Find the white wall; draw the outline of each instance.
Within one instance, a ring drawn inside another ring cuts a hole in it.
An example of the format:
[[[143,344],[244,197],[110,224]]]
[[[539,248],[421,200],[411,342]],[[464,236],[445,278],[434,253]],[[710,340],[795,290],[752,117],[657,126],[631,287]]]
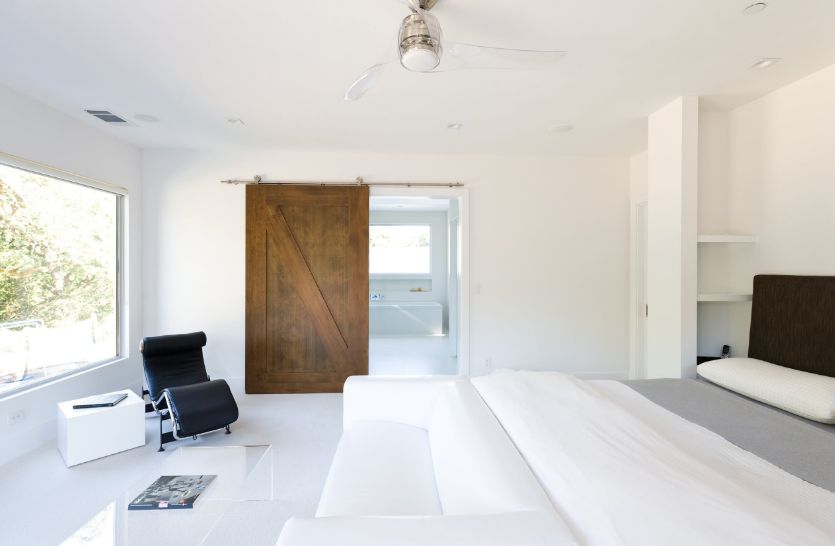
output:
[[[0,399],[0,464],[55,438],[56,402],[127,387],[141,389],[141,364],[137,352],[141,326],[140,209],[140,155],[138,150],[95,129],[6,88],[0,86],[0,151],[52,167],[128,189],[129,247],[128,264],[129,278],[128,295],[130,307],[128,313],[129,337],[127,344],[130,352],[126,360]],[[25,419],[13,425],[6,424],[8,415],[21,410],[25,411]]]
[[[648,196],[648,152],[645,150],[630,157],[630,195],[632,203],[638,203],[646,201]]]
[[[220,179],[250,177],[258,172],[276,180],[350,180],[359,175],[370,181],[461,181],[470,189],[471,372],[483,373],[488,359],[492,368],[509,367],[547,368],[579,373],[626,376],[628,364],[628,249],[629,165],[626,157],[569,157],[419,156],[271,150],[259,151],[228,150],[205,152],[151,150],[143,152],[144,268],[145,334],[150,335],[203,329],[208,333],[207,364],[215,377],[230,377],[243,375],[244,329],[244,188],[218,184]]]
[[[649,307],[646,370],[648,378],[694,376],[696,360],[696,253],[698,146],[698,99],[694,97],[681,97],[648,117],[648,244],[647,277]]]
[[[750,291],[753,274],[769,273],[835,275],[835,154],[833,148],[835,135],[835,64],[728,113],[715,115],[709,128],[716,139],[725,139],[726,145],[702,156],[700,163],[716,173],[715,177],[700,179],[700,229],[755,234],[760,240],[749,247],[729,248],[710,262],[701,255],[701,276],[723,277],[730,288]],[[738,356],[747,354],[748,329],[750,322],[750,304],[725,304],[700,313],[700,348],[714,349],[724,343],[730,343]]]

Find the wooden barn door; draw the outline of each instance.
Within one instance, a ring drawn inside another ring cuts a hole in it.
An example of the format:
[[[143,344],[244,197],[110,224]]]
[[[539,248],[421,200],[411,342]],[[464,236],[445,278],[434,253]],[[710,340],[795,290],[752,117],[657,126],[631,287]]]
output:
[[[247,393],[341,392],[344,381],[350,375],[368,374],[368,263],[369,191],[367,187],[264,185],[251,185],[246,187],[246,319],[245,380]]]

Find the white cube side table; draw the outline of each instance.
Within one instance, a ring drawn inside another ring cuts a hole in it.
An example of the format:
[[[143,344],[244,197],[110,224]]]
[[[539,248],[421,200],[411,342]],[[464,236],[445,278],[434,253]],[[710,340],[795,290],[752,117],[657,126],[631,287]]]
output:
[[[58,403],[58,448],[62,455],[67,466],[71,466],[144,445],[145,441],[145,426],[144,401],[131,390],[115,391],[128,394],[128,398],[113,407],[73,409],[73,405],[89,399],[90,397]]]

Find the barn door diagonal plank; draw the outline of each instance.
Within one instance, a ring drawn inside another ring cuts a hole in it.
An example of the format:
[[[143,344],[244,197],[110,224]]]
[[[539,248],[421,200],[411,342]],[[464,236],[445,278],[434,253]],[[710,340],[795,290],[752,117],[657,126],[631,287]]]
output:
[[[270,242],[276,246],[276,252],[284,258],[284,266],[295,281],[295,289],[310,313],[317,332],[327,348],[332,358],[342,360],[346,355],[348,346],[324,297],[300,249],[284,216],[279,209],[277,211],[266,209],[266,215],[267,229],[270,234]]]

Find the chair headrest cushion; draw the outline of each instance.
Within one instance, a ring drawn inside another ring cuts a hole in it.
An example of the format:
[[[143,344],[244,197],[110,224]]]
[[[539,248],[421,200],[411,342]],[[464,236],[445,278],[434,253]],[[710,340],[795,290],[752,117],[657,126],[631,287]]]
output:
[[[192,333],[151,337],[146,337],[141,341],[140,348],[140,352],[146,357],[150,357],[163,355],[200,349],[206,345],[207,339],[205,333],[201,331]]]

